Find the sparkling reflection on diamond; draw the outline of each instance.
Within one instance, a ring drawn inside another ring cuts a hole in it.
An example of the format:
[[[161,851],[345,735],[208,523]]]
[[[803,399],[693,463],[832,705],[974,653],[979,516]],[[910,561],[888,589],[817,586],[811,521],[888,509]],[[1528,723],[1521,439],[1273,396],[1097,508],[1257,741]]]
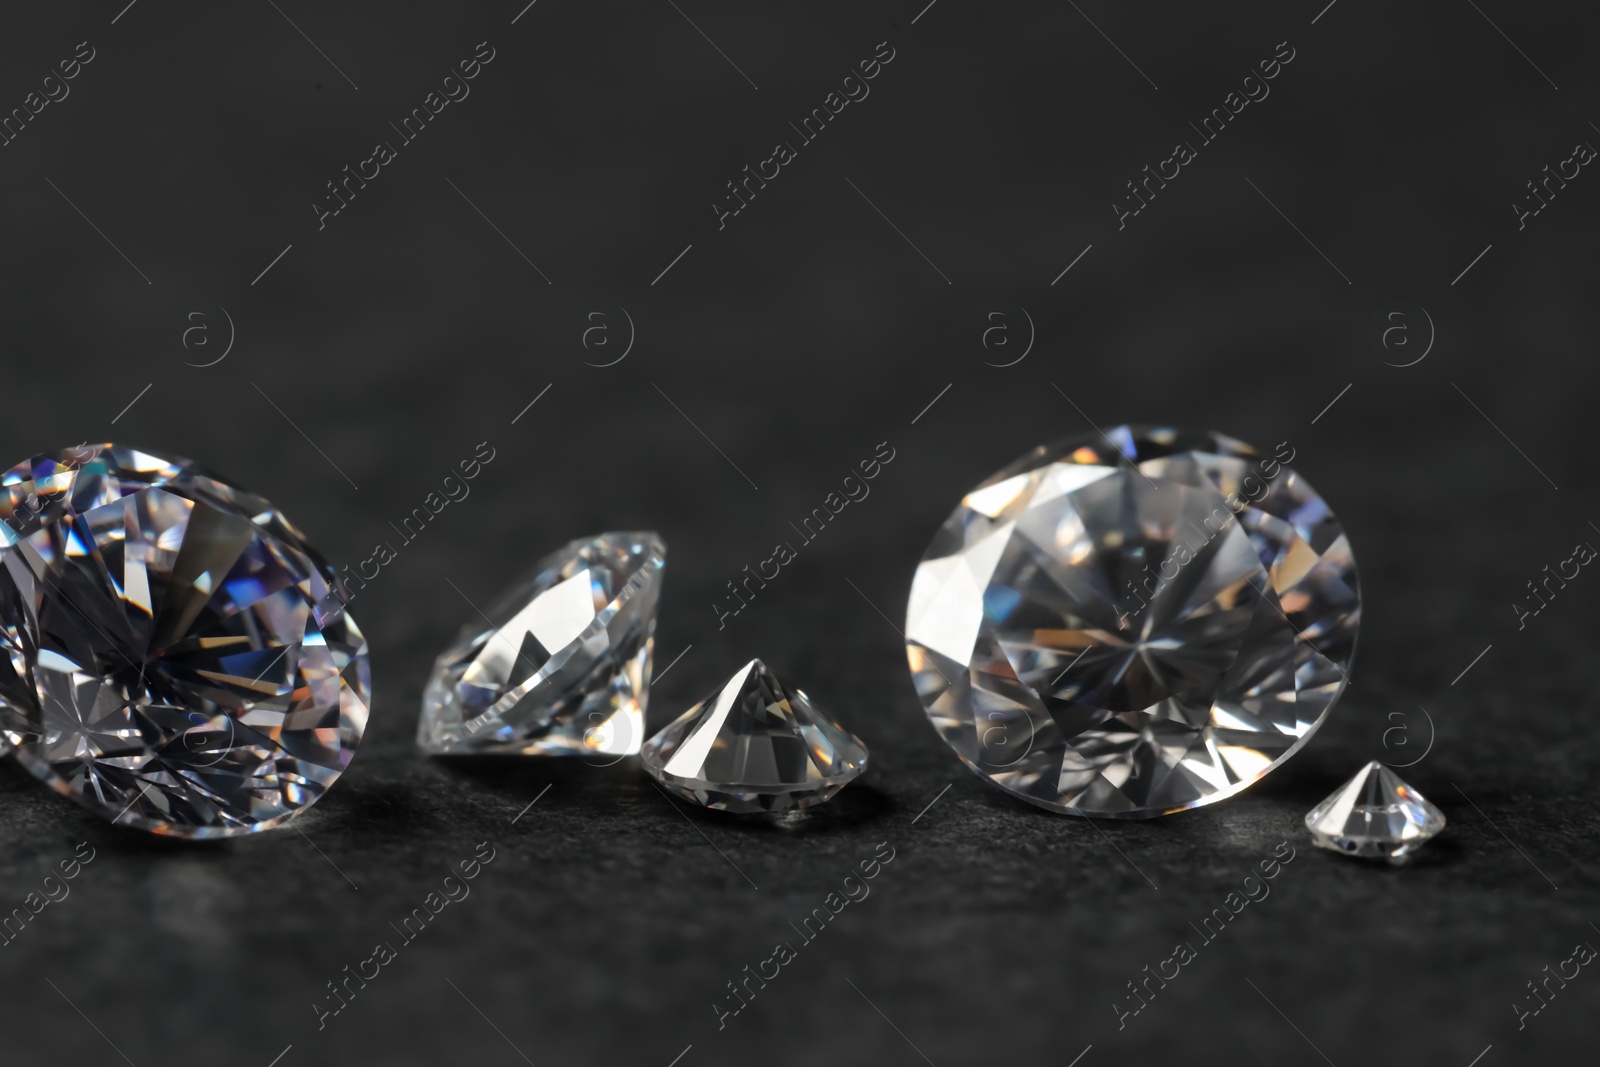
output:
[[[1138,819],[1197,806],[1237,793],[1294,753],[1319,726],[1346,683],[1359,617],[1358,581],[1347,538],[1323,500],[1285,463],[1294,451],[1267,456],[1222,435],[1126,426],[1038,448],[972,490],[934,538],[913,579],[906,624],[908,659],[919,694],[939,734],[975,772],[1024,800],[1059,812]]]
[[[1437,808],[1380,761],[1370,761],[1356,775],[1309,812],[1304,820],[1316,846],[1347,855],[1399,863],[1445,828],[1446,818]]]
[[[208,838],[246,834],[281,824],[316,802],[348,766],[367,722],[370,682],[366,642],[335,592],[332,570],[273,505],[183,461],[105,443],[41,455],[6,471],[0,484],[0,655],[0,730],[24,767],[56,789],[117,823],[175,837]]]
[[[759,660],[750,661],[713,692],[649,740],[643,750],[644,769],[662,785],[683,798],[709,808],[734,812],[789,812],[827,801],[866,769],[868,758],[864,744],[819,710],[802,691],[786,685]]]
[[[639,752],[652,663],[655,614],[666,547],[654,532],[615,532],[576,540],[537,562],[530,574],[479,615],[475,609],[456,642],[438,657],[424,694],[417,744],[430,754],[629,755]]]

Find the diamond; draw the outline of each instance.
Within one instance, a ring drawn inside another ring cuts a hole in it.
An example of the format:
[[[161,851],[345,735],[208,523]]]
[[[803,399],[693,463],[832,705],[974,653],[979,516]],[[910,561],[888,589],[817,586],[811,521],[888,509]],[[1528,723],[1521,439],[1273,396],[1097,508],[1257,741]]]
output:
[[[319,800],[348,766],[367,723],[370,682],[367,645],[336,591],[333,570],[274,506],[181,459],[161,457],[110,443],[38,455],[0,477],[0,718],[0,732],[27,771],[117,824],[181,838],[218,838],[252,833],[285,823]]]
[[[816,708],[802,691],[786,685],[759,660],[751,660],[716,690],[645,743],[642,759],[647,772],[670,791],[701,806],[733,812],[784,812],[808,807],[830,799],[865,770],[869,756],[863,743]]]
[[[665,546],[654,532],[612,532],[573,541],[543,559],[488,610],[466,624],[455,643],[439,655],[424,693],[416,743],[429,754],[629,755],[638,753],[643,739],[643,719],[652,667],[653,639]]]
[[[1126,426],[1038,448],[972,489],[938,532],[918,567],[910,592],[905,633],[909,663],[919,695],[937,731],[974,772],[1024,800],[1061,813],[1141,819],[1203,805],[1239,792],[1297,751],[1320,725],[1346,683],[1360,614],[1356,571],[1347,538],[1322,499],[1287,463],[1286,443],[1271,458],[1222,435]]]
[[[1382,763],[1374,760],[1365,765],[1355,776],[1306,814],[1305,822],[1316,846],[1352,856],[1404,863],[1408,856],[1444,829],[1447,820],[1439,810]]]

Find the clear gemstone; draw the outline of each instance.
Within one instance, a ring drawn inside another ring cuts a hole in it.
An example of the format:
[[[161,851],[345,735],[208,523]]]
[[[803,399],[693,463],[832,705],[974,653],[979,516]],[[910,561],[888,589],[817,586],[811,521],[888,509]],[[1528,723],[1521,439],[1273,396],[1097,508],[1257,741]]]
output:
[[[652,664],[653,640],[665,545],[654,532],[612,532],[571,542],[540,561],[496,603],[466,624],[455,643],[439,656],[425,690],[416,742],[430,754],[627,755],[639,753]]]
[[[1316,846],[1353,856],[1403,862],[1412,852],[1442,831],[1446,824],[1445,815],[1383,764],[1374,760],[1307,814],[1305,821]]]
[[[348,766],[367,723],[370,681],[366,641],[343,607],[331,568],[272,505],[184,461],[107,443],[41,455],[13,467],[0,480],[0,642],[0,731],[26,770],[117,824],[186,839],[250,834],[283,823],[315,803]]]
[[[919,694],[937,731],[973,771],[1020,798],[1055,812],[1139,819],[1207,804],[1239,792],[1299,749],[1319,726],[1347,681],[1359,616],[1357,577],[1347,538],[1320,496],[1283,462],[1293,454],[1269,457],[1222,435],[1125,426],[1035,449],[969,492],[935,537],[917,570],[909,598],[906,627],[908,659]]]
[[[686,799],[709,808],[737,812],[782,812],[800,809],[828,800],[864,771],[869,757],[864,744],[816,708],[802,691],[787,686],[759,660],[751,660],[720,687],[649,740],[642,751],[645,769],[664,787]]]

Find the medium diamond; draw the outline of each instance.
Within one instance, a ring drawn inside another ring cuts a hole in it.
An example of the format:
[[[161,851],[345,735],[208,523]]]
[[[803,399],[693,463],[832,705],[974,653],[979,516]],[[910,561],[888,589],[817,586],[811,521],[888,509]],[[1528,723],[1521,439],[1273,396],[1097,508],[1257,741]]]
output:
[[[1307,814],[1305,821],[1316,846],[1353,856],[1388,860],[1392,863],[1404,862],[1412,852],[1442,831],[1447,822],[1440,811],[1381,762],[1371,761],[1346,783]]]
[[[1315,491],[1288,467],[1283,445],[1272,458],[1220,435],[1126,426],[1036,449],[971,490],[934,538],[914,577],[905,624],[909,662],[920,697],[938,732],[969,767],[1001,788],[1043,808],[1080,815],[1141,818],[1203,805],[1237,793],[1291,755],[1316,731],[1346,683],[1360,614],[1356,570],[1343,529]]]
[[[627,755],[638,753],[643,739],[643,719],[652,667],[653,632],[666,546],[654,532],[613,532],[571,542],[538,562],[531,573],[482,614],[468,622],[455,643],[438,657],[425,692],[416,743],[430,754]]]
[[[733,812],[782,812],[800,809],[828,800],[865,770],[868,758],[864,744],[817,709],[802,691],[786,686],[759,660],[751,660],[718,689],[651,738],[644,747],[643,762],[648,773],[673,793],[705,807]]]
[[[334,572],[271,504],[183,461],[104,443],[38,456],[7,471],[0,481],[0,638],[8,654],[0,658],[0,729],[22,766],[55,788],[117,823],[175,837],[212,838],[252,833],[284,823],[317,801],[348,766],[367,722],[370,681],[366,643],[334,588]]]

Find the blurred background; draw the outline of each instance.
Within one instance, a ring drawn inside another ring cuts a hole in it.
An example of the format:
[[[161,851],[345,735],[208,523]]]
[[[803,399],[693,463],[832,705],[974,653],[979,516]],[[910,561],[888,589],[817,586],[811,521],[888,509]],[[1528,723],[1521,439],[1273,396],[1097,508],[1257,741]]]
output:
[[[755,7],[718,0],[182,5],[116,0],[15,9],[0,40],[0,204],[6,457],[108,438],[196,459],[275,501],[338,564],[397,549],[353,609],[372,643],[375,705],[366,744],[338,788],[295,831],[200,847],[115,832],[9,766],[0,769],[0,913],[19,905],[64,858],[93,852],[66,896],[0,946],[10,1012],[7,1063],[562,1064],[1137,1062],[1542,1063],[1586,1040],[1584,976],[1535,1005],[1529,989],[1596,932],[1592,617],[1600,582],[1581,575],[1532,618],[1527,584],[1599,536],[1592,461],[1596,95],[1592,13],[1486,1],[1406,4],[829,2]],[[1270,450],[1281,441],[1346,524],[1367,603],[1353,685],[1309,748],[1239,799],[1149,822],[1087,824],[1016,803],[965,771],[930,728],[909,683],[899,627],[917,558],[964,491],[1036,443],[1130,420],[1218,430]],[[870,773],[810,818],[785,828],[668,803],[631,760],[605,769],[528,760],[459,766],[420,758],[410,741],[430,661],[480,603],[560,542],[604,529],[657,528],[669,545],[649,720],[659,727],[755,655],[828,704],[873,750]],[[1368,758],[1388,759],[1451,819],[1425,861],[1400,871],[1313,852],[1301,816]],[[878,479],[736,617],[719,617],[719,597],[881,445],[894,453]],[[1128,990],[1283,841],[1297,851],[1272,888],[1134,1016]],[[484,841],[495,854],[479,879],[334,1016],[330,989]],[[894,853],[871,887],[734,1016],[730,989],[880,848]],[[494,457],[460,500],[406,545],[393,527],[485,443]]]

